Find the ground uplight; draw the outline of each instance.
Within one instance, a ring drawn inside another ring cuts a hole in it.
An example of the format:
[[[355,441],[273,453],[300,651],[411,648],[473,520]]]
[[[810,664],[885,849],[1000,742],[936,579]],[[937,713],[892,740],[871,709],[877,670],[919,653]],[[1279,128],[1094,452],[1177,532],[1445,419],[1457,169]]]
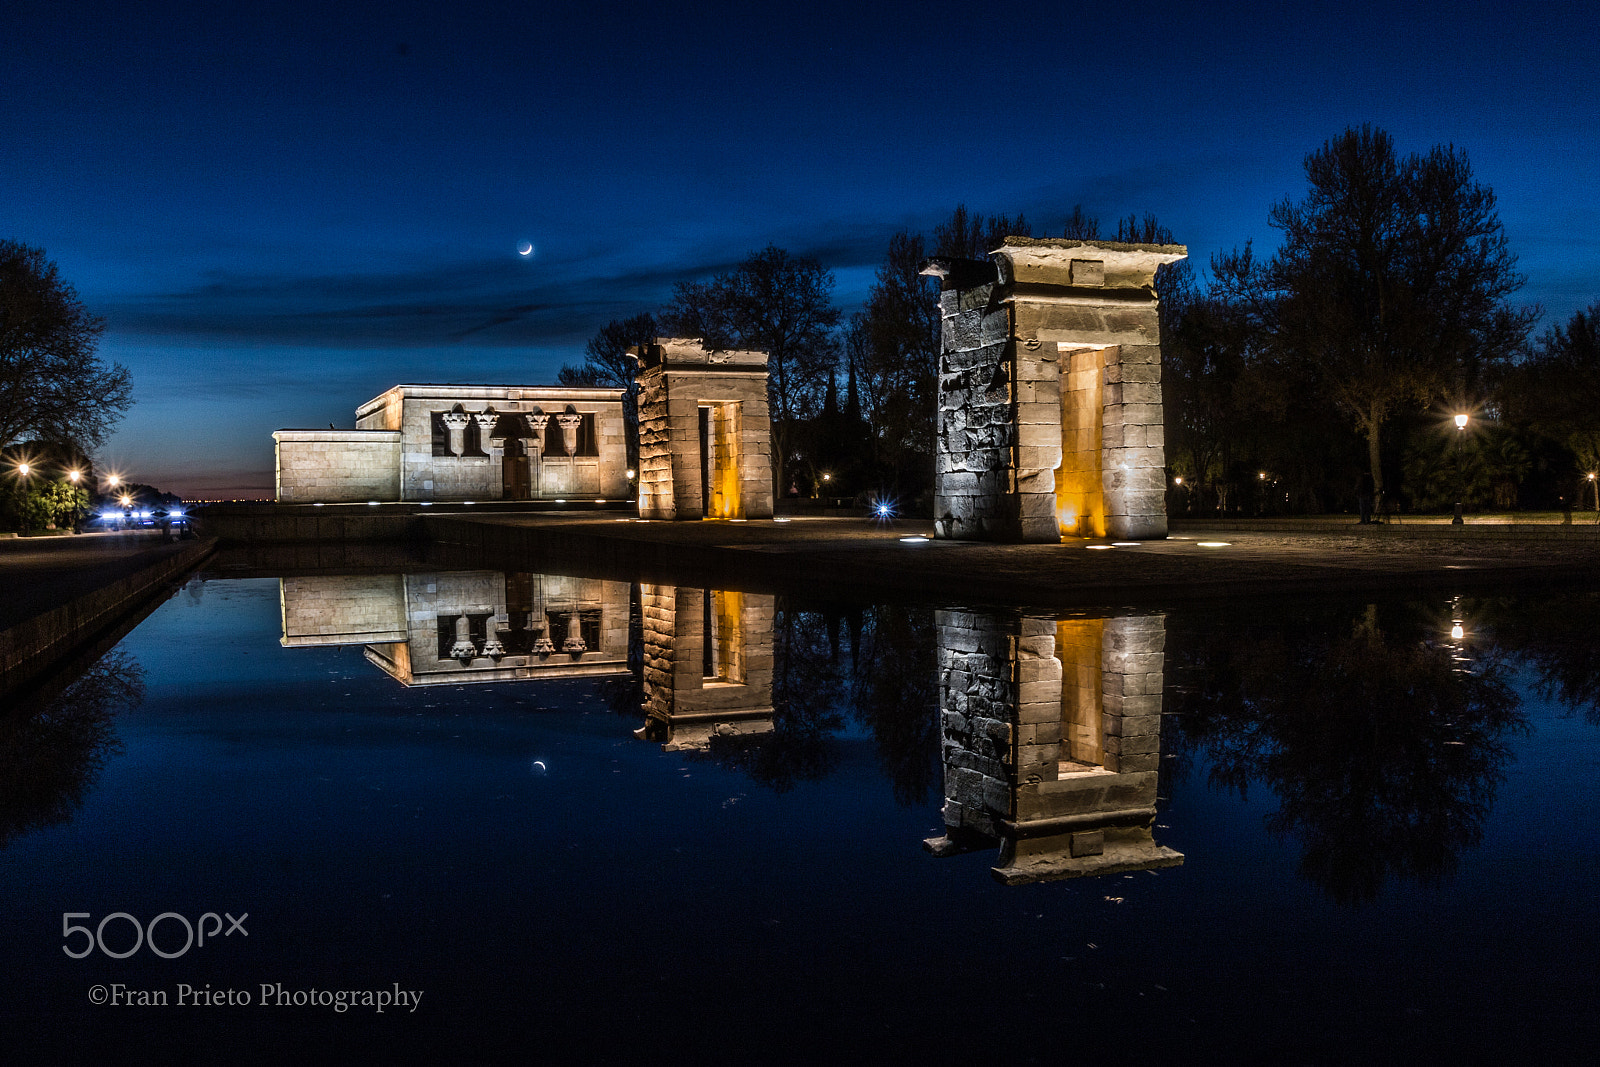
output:
[[[1197,546],[1204,548],[1213,548],[1230,547],[1232,543],[1213,541],[1205,541],[1201,542],[1197,542]]]

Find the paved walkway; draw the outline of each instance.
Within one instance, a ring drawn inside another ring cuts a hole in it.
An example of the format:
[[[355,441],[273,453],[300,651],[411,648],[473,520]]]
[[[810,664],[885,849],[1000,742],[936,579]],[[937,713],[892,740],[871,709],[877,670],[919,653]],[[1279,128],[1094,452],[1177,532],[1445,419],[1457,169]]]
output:
[[[515,567],[578,566],[592,572],[637,570],[689,583],[714,585],[719,579],[743,587],[828,596],[885,596],[931,601],[1059,607],[1220,597],[1418,590],[1494,586],[1515,588],[1585,583],[1600,585],[1600,541],[1591,527],[1549,527],[1550,537],[1483,536],[1480,530],[1449,538],[1438,526],[1421,536],[1400,536],[1398,527],[1351,527],[1344,531],[1185,532],[1181,527],[1166,541],[1116,545],[1079,539],[1056,545],[1002,545],[948,541],[904,542],[906,536],[931,533],[929,522],[879,527],[858,519],[795,519],[789,522],[673,523],[582,517],[471,516],[443,513],[427,519],[428,534],[453,564],[481,558],[484,565]]]
[[[158,530],[142,530],[110,533],[96,533],[68,536],[0,539],[0,631],[130,575],[185,547],[183,542],[164,542]]]

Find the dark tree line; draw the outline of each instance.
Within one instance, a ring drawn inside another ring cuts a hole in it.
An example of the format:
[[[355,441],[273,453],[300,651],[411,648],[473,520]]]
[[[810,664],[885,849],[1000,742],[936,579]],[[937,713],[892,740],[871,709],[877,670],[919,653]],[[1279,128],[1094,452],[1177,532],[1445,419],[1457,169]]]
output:
[[[1305,158],[1306,194],[1272,206],[1268,222],[1282,235],[1279,250],[1261,259],[1249,245],[1212,257],[1208,282],[1164,297],[1164,375],[1175,512],[1350,509],[1363,476],[1388,508],[1448,509],[1456,499],[1478,507],[1550,507],[1572,502],[1582,472],[1600,459],[1583,445],[1593,420],[1579,398],[1600,393],[1600,361],[1593,357],[1593,329],[1585,315],[1527,345],[1539,309],[1512,302],[1522,283],[1490,189],[1475,179],[1465,152],[1451,145],[1402,156],[1387,133],[1367,125],[1347,130]]]
[[[1587,475],[1600,469],[1600,367],[1594,306],[1528,343],[1539,310],[1512,300],[1523,284],[1490,188],[1475,179],[1465,151],[1448,145],[1403,155],[1386,132],[1366,125],[1345,131],[1305,157],[1306,192],[1271,206],[1267,219],[1282,239],[1274,253],[1260,257],[1250,244],[1212,257],[1204,278],[1186,261],[1158,272],[1172,513],[1351,510],[1362,484],[1390,510],[1448,508],[1455,499],[1477,507],[1557,507],[1600,490]],[[984,215],[960,206],[928,233],[894,233],[861,309],[844,322],[832,302],[833,277],[820,263],[769,246],[722,275],[678,285],[668,308],[607,324],[591,341],[583,368],[564,368],[561,379],[631,387],[633,369],[626,350],[659,334],[704,337],[713,344],[769,351],[775,487],[781,495],[879,495],[908,502],[932,492],[940,330],[937,282],[919,272],[931,257],[985,258],[1010,235],[1035,235],[1024,216]],[[1175,236],[1151,214],[1129,214],[1107,230],[1079,204],[1053,233],[1073,239],[1172,244]],[[1455,429],[1456,414],[1469,415],[1467,429]]]

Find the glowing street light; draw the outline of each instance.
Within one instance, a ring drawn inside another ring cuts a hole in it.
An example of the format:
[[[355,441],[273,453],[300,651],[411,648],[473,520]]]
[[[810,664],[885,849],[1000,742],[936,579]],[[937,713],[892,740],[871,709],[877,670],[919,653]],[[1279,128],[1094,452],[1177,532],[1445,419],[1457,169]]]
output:
[[[1455,505],[1452,525],[1460,525],[1464,524],[1462,499],[1464,495],[1464,477],[1461,466],[1461,448],[1465,430],[1469,421],[1469,415],[1465,413],[1459,413],[1454,416],[1454,423],[1458,432],[1456,436],[1456,463],[1458,478],[1458,499]]]
[[[77,484],[80,480],[82,476],[82,472],[78,470],[74,469],[67,472],[67,477],[72,483]]]
[[[17,465],[17,471],[22,477],[26,477],[30,474],[31,470],[30,464],[26,462],[22,462]]]
[[[1458,430],[1464,430],[1468,424],[1469,420],[1469,415],[1464,413],[1454,415],[1454,421],[1455,425]]]

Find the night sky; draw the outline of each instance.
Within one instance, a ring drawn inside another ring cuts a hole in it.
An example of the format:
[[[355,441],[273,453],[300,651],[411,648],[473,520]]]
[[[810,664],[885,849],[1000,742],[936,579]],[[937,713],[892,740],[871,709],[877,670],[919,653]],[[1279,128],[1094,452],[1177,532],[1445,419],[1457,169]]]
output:
[[[1387,128],[1403,153],[1449,142],[1467,149],[1478,180],[1492,187],[1543,329],[1600,297],[1600,52],[1600,10],[1591,3],[1498,3],[1196,4],[702,4],[318,2],[105,4],[20,0],[0,20],[0,235],[43,248],[107,325],[100,353],[131,368],[137,402],[99,459],[100,466],[192,497],[272,495],[272,429],[352,425],[355,406],[398,382],[548,383],[602,323],[663,304],[675,282],[720,272],[769,242],[819,260],[836,273],[836,302],[848,312],[860,303],[893,231],[930,229],[959,202],[984,213],[1024,211],[1036,230],[1055,235],[1076,203],[1113,230],[1119,214],[1154,212],[1190,249],[1195,266],[1248,239],[1270,251],[1269,205],[1304,193],[1303,157],[1353,123]]]

